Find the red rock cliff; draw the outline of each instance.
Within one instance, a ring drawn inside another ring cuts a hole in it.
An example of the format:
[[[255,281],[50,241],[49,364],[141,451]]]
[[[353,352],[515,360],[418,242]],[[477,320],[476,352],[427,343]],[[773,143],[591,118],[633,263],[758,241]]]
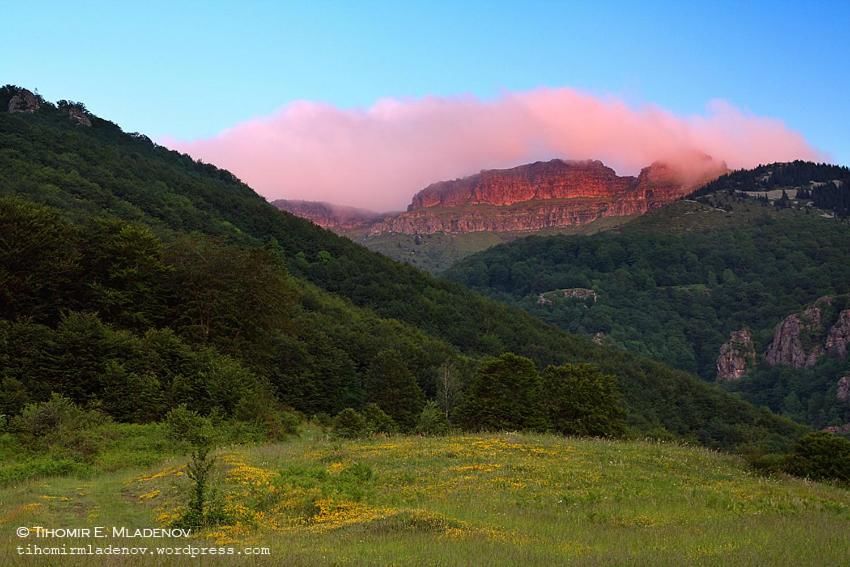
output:
[[[406,212],[382,215],[320,203],[297,201],[275,201],[278,207],[313,221],[323,227],[342,230],[367,228],[370,234],[394,233],[415,234],[482,232],[528,232],[551,228],[586,224],[603,217],[638,215],[682,197],[695,186],[726,172],[725,164],[716,164],[710,157],[700,155],[698,171],[702,172],[699,177],[689,176],[682,170],[657,162],[642,170],[639,176],[618,176],[615,171],[599,161],[572,161],[556,160],[534,163],[503,170],[487,170],[465,178],[434,183],[415,195]]]
[[[501,232],[534,231],[549,228],[585,224],[603,217],[638,215],[679,198],[688,193],[699,181],[716,176],[725,171],[725,165],[719,165],[702,178],[688,180],[681,171],[659,162],[643,169],[638,177],[617,175],[615,171],[599,161],[575,161],[554,160],[546,162],[538,162],[504,170],[486,170],[469,177],[432,184],[415,195],[406,213],[388,217],[372,226],[370,231],[373,235],[388,232],[418,234],[492,231]]]
[[[614,170],[597,161],[572,162],[559,160],[554,160],[547,162],[539,162],[503,170],[486,170],[472,176],[451,181],[444,181],[432,184],[415,195],[407,211],[430,207],[452,207],[473,204],[487,204],[502,206],[528,201],[570,198],[574,199],[589,198],[625,193],[635,186],[638,181],[633,177],[618,177]]]

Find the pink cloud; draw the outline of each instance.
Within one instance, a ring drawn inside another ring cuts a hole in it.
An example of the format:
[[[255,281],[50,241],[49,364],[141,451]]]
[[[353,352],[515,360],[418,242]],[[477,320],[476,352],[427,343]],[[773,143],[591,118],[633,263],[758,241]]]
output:
[[[556,158],[602,160],[622,174],[636,174],[640,168],[658,159],[684,163],[685,157],[701,152],[726,162],[731,168],[750,167],[764,162],[824,158],[799,135],[775,119],[751,115],[721,101],[710,102],[704,114],[682,117],[652,105],[633,107],[614,97],[598,97],[566,88],[507,93],[489,102],[470,97],[429,97],[413,100],[383,99],[366,109],[341,109],[330,105],[305,101],[293,102],[271,115],[243,122],[211,138],[192,141],[166,140],[165,145],[230,170],[268,199],[285,198],[325,201],[382,211],[404,209],[413,194],[434,181],[464,176],[489,168],[510,167],[530,161]]]

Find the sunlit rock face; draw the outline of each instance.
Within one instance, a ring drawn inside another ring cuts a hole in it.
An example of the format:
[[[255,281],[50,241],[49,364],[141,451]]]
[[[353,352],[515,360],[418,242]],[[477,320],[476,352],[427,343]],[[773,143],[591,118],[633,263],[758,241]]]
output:
[[[755,365],[756,357],[752,336],[750,331],[746,329],[731,332],[729,339],[721,346],[716,363],[717,381],[737,381],[744,377],[751,368]]]
[[[459,179],[434,183],[416,194],[405,212],[396,214],[379,214],[321,203],[298,201],[275,201],[275,205],[294,214],[308,219],[325,228],[344,230],[366,228],[371,235],[387,233],[417,234],[485,232],[531,232],[545,229],[586,224],[603,217],[639,215],[682,197],[698,185],[725,172],[726,164],[714,162],[709,156],[697,156],[702,161],[696,169],[699,175],[658,161],[643,169],[638,176],[621,176],[598,160],[580,161],[553,160],[546,162],[537,162],[503,170],[485,170],[475,175]]]
[[[575,161],[553,160],[546,162],[538,162],[504,170],[487,170],[469,177],[432,184],[414,196],[407,212],[389,217],[371,227],[372,234],[390,232],[414,234],[442,232],[455,233],[488,231],[501,232],[534,231],[550,228],[586,224],[603,217],[638,215],[682,197],[694,187],[694,182],[686,180],[676,169],[658,162],[642,170],[639,176],[618,176],[614,170],[599,161]]]

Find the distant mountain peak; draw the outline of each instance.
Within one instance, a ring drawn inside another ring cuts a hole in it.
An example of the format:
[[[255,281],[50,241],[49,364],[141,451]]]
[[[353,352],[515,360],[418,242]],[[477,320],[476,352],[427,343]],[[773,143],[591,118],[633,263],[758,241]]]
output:
[[[684,196],[697,185],[727,172],[725,164],[715,162],[709,155],[689,155],[675,165],[658,161],[643,169],[638,176],[619,176],[616,171],[599,160],[574,160],[556,159],[525,164],[510,168],[483,170],[475,175],[432,183],[414,195],[406,212],[385,215],[322,203],[295,201],[275,201],[275,206],[308,219],[326,228],[346,230],[367,228],[370,234],[394,233],[413,234],[484,232],[530,232],[544,229],[585,224],[603,217],[638,215]]]
[[[323,228],[354,229],[368,226],[383,218],[384,214],[358,208],[313,201],[279,199],[271,203],[279,209],[309,220]]]

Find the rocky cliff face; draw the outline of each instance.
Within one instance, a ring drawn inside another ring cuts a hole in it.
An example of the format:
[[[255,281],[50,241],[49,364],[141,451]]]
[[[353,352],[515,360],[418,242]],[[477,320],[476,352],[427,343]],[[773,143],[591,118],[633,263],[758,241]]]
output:
[[[770,366],[783,365],[799,368],[814,366],[822,356],[827,354],[840,359],[846,358],[850,344],[850,309],[841,310],[833,321],[824,320],[824,311],[834,303],[831,297],[823,297],[801,312],[789,315],[775,329],[773,339],[765,354],[765,362]],[[835,318],[833,309],[831,319]]]
[[[623,194],[636,185],[637,180],[633,177],[619,177],[614,171],[599,161],[573,161],[553,160],[548,162],[539,162],[503,170],[485,170],[476,175],[460,179],[435,183],[425,188],[414,196],[408,211],[434,207],[453,207],[484,204],[503,206],[535,200],[568,199],[588,199]]]
[[[817,304],[806,309],[801,313],[792,314],[785,318],[775,329],[773,339],[765,354],[765,361],[769,366],[784,365],[799,368],[814,366],[824,351],[823,347],[816,343],[804,347],[804,339],[809,338],[805,342],[812,343],[811,339],[822,333],[822,314],[820,306]]]
[[[327,203],[296,200],[276,200],[272,204],[281,210],[289,212],[297,216],[307,219],[324,228],[345,230],[361,228],[370,226],[385,216],[371,211],[354,208],[334,205]]]
[[[836,399],[840,401],[847,402],[850,398],[850,376],[844,376],[837,381],[836,392]]]
[[[554,160],[546,162],[538,162],[504,170],[487,170],[466,178],[432,184],[414,196],[407,212],[389,217],[371,227],[370,234],[393,233],[416,234],[482,232],[519,232],[585,224],[603,217],[639,215],[677,199],[688,193],[694,184],[725,172],[725,163],[707,167],[699,179],[691,179],[675,168],[658,162],[644,169],[638,177],[618,176],[615,171],[599,161],[575,161]]]
[[[825,344],[825,350],[832,356],[843,359],[848,355],[848,345],[850,345],[850,309],[841,311],[839,315],[838,319],[829,331]]]
[[[721,347],[716,363],[716,381],[737,381],[746,375],[748,370],[755,364],[756,356],[751,333],[747,328],[731,332],[729,339]]]
[[[657,162],[642,170],[639,176],[618,176],[614,170],[599,161],[571,161],[557,160],[538,162],[504,170],[486,170],[466,178],[434,183],[415,195],[405,213],[384,215],[322,203],[280,200],[273,203],[280,208],[308,219],[326,228],[345,230],[366,228],[370,235],[389,233],[416,234],[487,232],[529,232],[552,228],[586,224],[603,217],[639,215],[684,196],[696,185],[726,172],[726,164],[718,164],[706,156],[701,156],[700,175],[693,177],[674,167]]]
[[[41,97],[26,89],[17,87],[9,100],[7,110],[10,113],[32,113],[39,109],[42,101]]]

